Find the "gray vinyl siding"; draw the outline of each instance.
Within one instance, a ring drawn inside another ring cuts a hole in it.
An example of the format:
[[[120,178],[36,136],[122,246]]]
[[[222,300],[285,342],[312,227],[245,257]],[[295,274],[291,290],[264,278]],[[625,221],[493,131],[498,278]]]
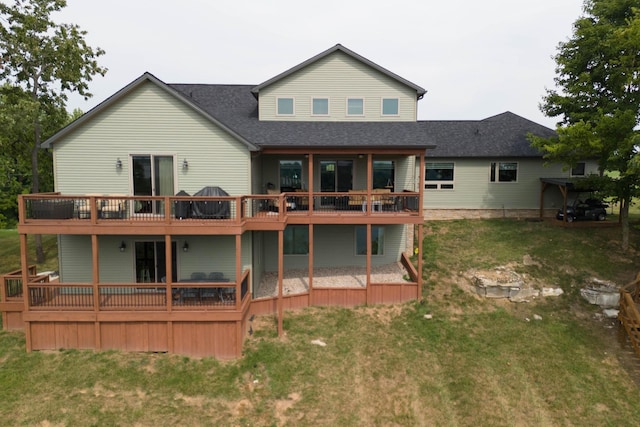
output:
[[[250,190],[251,174],[250,153],[244,144],[237,140],[182,102],[151,83],[146,83],[95,117],[62,140],[55,143],[53,147],[55,166],[56,190],[64,194],[132,194],[130,155],[136,154],[158,154],[175,156],[176,191],[184,190],[191,194],[206,186],[219,186],[232,195],[248,194]],[[122,162],[122,170],[117,170],[115,166],[118,157]],[[182,164],[185,158],[188,162],[189,168],[183,171]]]
[[[360,62],[341,52],[338,51],[262,89],[259,94],[259,120],[310,121],[415,121],[417,117],[416,90],[409,87]],[[364,98],[364,116],[346,116],[346,98]],[[276,115],[276,101],[278,97],[294,98],[294,115],[280,116]],[[329,98],[329,116],[313,116],[311,108],[313,98]],[[382,116],[382,98],[399,98],[399,114],[395,116]]]
[[[193,272],[222,272],[231,280],[235,280],[235,236],[174,236],[172,241],[176,242],[177,274],[178,279],[188,279]],[[99,269],[100,283],[131,283],[136,281],[135,272],[135,242],[150,241],[164,241],[164,236],[98,236],[98,245],[100,257]],[[90,236],[66,235],[60,235],[59,240],[61,281],[68,283],[92,283],[92,259],[91,240]],[[250,268],[250,261],[247,255],[252,250],[248,247],[243,250],[243,269]],[[181,249],[185,241],[189,243],[189,251],[184,253]],[[126,245],[126,250],[120,253],[119,246],[124,241]],[[242,244],[248,246],[246,237]]]
[[[331,267],[362,266],[366,265],[366,257],[355,255],[355,225],[315,225],[314,230],[314,268]],[[384,255],[378,256],[372,256],[372,264],[377,265],[383,265],[399,261],[405,242],[405,225],[384,225],[385,230],[384,245]],[[265,271],[277,271],[278,251],[278,232],[264,232],[264,245]],[[284,255],[284,261],[285,269],[308,268],[308,255]]]
[[[561,165],[544,165],[543,159],[524,159],[520,158],[506,159],[493,159],[427,158],[427,162],[433,161],[454,163],[454,190],[424,190],[424,207],[429,209],[537,209],[540,205],[541,177],[558,178],[567,178],[571,175],[569,170],[563,170]],[[492,162],[518,162],[517,182],[490,182],[490,166]],[[545,191],[545,208],[555,208],[561,206],[562,198],[559,191]],[[591,161],[586,168],[588,173],[594,171],[594,165]]]
[[[208,275],[211,272],[222,272],[225,276],[231,280],[235,280],[236,276],[235,271],[235,236],[188,236],[181,239],[187,239],[189,244],[189,251],[186,253],[178,251],[179,279],[188,279],[193,272],[203,272]]]

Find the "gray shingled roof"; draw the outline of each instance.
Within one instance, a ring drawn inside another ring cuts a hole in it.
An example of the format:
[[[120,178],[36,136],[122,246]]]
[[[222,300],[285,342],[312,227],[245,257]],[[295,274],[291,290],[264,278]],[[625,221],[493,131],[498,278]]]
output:
[[[200,108],[255,145],[265,147],[416,147],[432,145],[436,147],[427,151],[428,157],[541,157],[541,153],[530,145],[526,134],[531,133],[544,137],[556,135],[554,131],[510,112],[506,112],[483,120],[469,121],[370,122],[316,122],[258,121],[258,104],[251,92],[252,85],[171,84],[170,87],[183,94]]]
[[[529,132],[544,137],[555,136],[554,131],[509,112],[478,121],[363,122],[318,122],[258,121],[258,102],[251,92],[253,85],[166,84],[149,73],[145,73],[133,82],[78,119],[58,132],[42,145],[47,147],[85,123],[146,81],[152,82],[176,97],[247,145],[252,151],[267,147],[298,148],[347,148],[399,148],[427,149],[428,157],[541,157],[540,153],[532,147],[526,137]]]
[[[231,85],[173,84],[168,85],[181,93],[197,106],[255,145],[262,147],[359,147],[426,148],[435,143],[428,134],[421,122],[328,122],[258,121],[258,104],[251,92],[252,85]]]
[[[431,139],[435,141],[436,149],[426,151],[428,157],[542,157],[542,153],[531,145],[527,138],[528,133],[543,137],[551,137],[556,135],[555,131],[510,112],[506,112],[501,114],[477,121],[427,121],[423,122],[427,129],[427,133]]]

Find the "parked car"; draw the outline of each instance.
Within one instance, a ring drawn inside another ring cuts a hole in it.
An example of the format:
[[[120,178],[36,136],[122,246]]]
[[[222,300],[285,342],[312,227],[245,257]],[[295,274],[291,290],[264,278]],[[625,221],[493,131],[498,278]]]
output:
[[[609,205],[603,202],[602,200],[594,198],[589,198],[583,201],[578,198],[576,198],[573,204],[567,207],[566,214],[566,222],[572,222],[575,220],[590,220],[605,221],[607,214],[606,209]],[[563,220],[564,218],[564,213],[562,209],[559,209],[556,215],[556,219]]]

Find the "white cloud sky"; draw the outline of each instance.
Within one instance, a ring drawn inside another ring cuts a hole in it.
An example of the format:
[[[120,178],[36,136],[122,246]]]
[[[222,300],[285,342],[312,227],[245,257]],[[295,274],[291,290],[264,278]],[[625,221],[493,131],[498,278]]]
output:
[[[546,89],[554,87],[555,63],[552,58],[559,42],[567,40],[572,31],[572,24],[582,13],[583,0],[483,0],[444,1],[424,0],[398,0],[391,2],[376,0],[326,0],[318,4],[300,0],[68,0],[67,8],[53,17],[58,22],[77,24],[88,33],[86,38],[90,45],[104,49],[106,53],[98,62],[109,69],[105,77],[96,77],[89,87],[94,95],[88,102],[72,95],[67,106],[87,111],[147,71],[167,83],[258,84],[339,43],[387,69],[427,89],[427,94],[419,103],[419,119],[455,120],[482,119],[507,110],[553,128],[556,119],[544,117],[538,108]]]

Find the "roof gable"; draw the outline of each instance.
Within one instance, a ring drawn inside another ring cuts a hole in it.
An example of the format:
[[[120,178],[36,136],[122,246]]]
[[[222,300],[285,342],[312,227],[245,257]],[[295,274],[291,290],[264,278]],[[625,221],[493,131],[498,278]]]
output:
[[[337,43],[335,46],[295,66],[256,86],[252,89],[252,93],[257,97],[260,91],[266,87],[287,77],[306,67],[311,64],[339,51],[360,62],[397,81],[402,84],[411,88],[416,91],[416,98],[420,100],[426,92],[425,89],[397,75],[362,56]]]
[[[119,101],[127,96],[138,88],[147,83],[153,84],[167,93],[181,101],[208,120],[245,144],[250,151],[259,151],[257,147],[216,118],[212,116],[204,109],[190,100],[188,96],[166,84],[149,72],[145,73],[132,82],[80,117],[59,131],[40,145],[44,148],[50,148],[52,144],[62,139],[69,134],[97,116]]]

